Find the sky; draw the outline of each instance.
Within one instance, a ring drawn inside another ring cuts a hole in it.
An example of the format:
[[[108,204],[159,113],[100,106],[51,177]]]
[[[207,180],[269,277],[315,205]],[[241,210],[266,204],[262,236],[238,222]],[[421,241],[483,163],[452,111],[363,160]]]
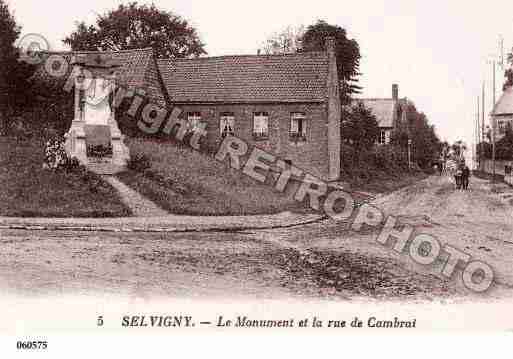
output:
[[[412,100],[419,111],[426,113],[441,139],[451,142],[462,139],[469,145],[473,144],[474,123],[477,111],[477,97],[484,81],[486,92],[486,113],[492,109],[492,69],[491,60],[499,58],[499,36],[504,38],[505,53],[513,47],[513,1],[493,0],[475,2],[454,0],[439,1],[389,0],[327,1],[269,0],[247,1],[217,0],[213,1],[187,0],[154,0],[155,6],[182,16],[196,28],[210,56],[237,54],[256,54],[264,39],[288,26],[309,25],[321,19],[346,29],[348,36],[359,43],[362,57],[360,84],[363,88],[362,97],[391,97],[391,85],[397,82],[401,96]],[[93,24],[97,16],[128,1],[96,0],[63,2],[58,0],[7,0],[24,33],[37,33],[43,35],[50,43],[53,50],[65,49],[61,40],[74,30],[75,22],[82,21]],[[496,79],[497,99],[502,92],[503,70],[497,68]]]

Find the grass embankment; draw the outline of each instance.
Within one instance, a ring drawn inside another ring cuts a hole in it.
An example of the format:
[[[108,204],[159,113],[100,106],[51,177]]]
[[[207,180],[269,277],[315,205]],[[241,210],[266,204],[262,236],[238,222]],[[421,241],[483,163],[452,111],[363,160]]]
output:
[[[489,173],[479,170],[473,170],[472,172],[473,176],[475,176],[481,179],[490,180],[490,182],[493,178],[494,177],[493,174]],[[495,181],[498,182],[504,182],[504,175],[499,174],[495,174]]]
[[[412,171],[410,172],[406,171],[402,173],[392,174],[382,174],[364,183],[357,181],[351,184],[351,189],[355,191],[361,191],[373,193],[389,193],[413,184],[430,176],[426,173],[421,171]]]
[[[151,168],[143,172],[129,171],[117,175],[119,179],[137,191],[173,214],[204,215],[245,215],[278,213],[283,211],[302,212],[307,211],[306,206],[293,200],[293,194],[298,187],[297,182],[287,187],[286,193],[281,193],[273,189],[272,182],[264,184],[258,182],[238,171],[232,169],[225,163],[218,162],[211,156],[197,152],[187,147],[180,147],[173,143],[142,139],[128,139],[128,143],[132,157],[142,153],[149,158],[151,163]]]
[[[90,173],[86,176],[58,171],[46,170],[42,168],[44,156],[44,141],[40,139],[21,140],[11,137],[0,137],[0,216],[35,217],[111,217],[130,216],[130,211],[120,201],[115,190],[97,176]]]
[[[400,153],[397,149],[390,146],[385,146],[360,154],[359,158],[356,158],[353,151],[347,146],[343,146],[342,157],[342,167],[341,180],[347,183],[351,191],[362,191],[374,193],[388,193],[412,184],[427,177],[430,173],[422,170],[416,166],[410,169],[408,165],[407,158],[404,153]]]

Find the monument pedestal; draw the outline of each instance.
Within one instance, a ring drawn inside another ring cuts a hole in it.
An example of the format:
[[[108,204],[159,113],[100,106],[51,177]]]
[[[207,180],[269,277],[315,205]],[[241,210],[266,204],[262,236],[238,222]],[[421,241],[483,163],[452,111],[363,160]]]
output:
[[[87,149],[86,132],[83,128],[86,126],[84,121],[73,121],[72,127],[65,135],[65,149],[68,156],[77,158],[79,162],[93,172],[100,174],[114,174],[126,170],[127,163],[130,158],[129,150],[124,141],[125,136],[122,135],[115,121],[109,121],[110,134],[111,136],[110,141],[112,148],[112,156],[107,156],[97,157],[87,156]]]
[[[86,138],[84,129],[84,125],[83,121],[74,120],[70,129],[65,135],[65,150],[69,157],[73,158],[73,157],[77,158],[80,163],[86,165],[87,161],[87,153]]]
[[[128,148],[124,143],[124,138],[115,120],[114,105],[115,76],[114,68],[121,66],[104,56],[91,54],[77,57],[72,61],[75,68],[73,72],[79,75],[75,78],[75,116],[70,129],[65,136],[65,150],[70,157],[74,157],[91,171],[101,174],[113,174],[125,170],[130,157]],[[92,147],[99,146],[112,149],[112,153],[97,156],[98,151],[91,151]]]
[[[121,166],[125,167],[130,158],[129,151],[128,147],[124,143],[125,136],[121,134],[120,130],[115,120],[110,120],[109,124],[111,131],[112,158],[113,164],[117,166]]]

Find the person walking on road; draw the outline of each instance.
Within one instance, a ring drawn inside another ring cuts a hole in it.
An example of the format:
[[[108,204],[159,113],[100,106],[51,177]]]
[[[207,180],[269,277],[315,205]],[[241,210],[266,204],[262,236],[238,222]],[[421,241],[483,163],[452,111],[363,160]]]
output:
[[[467,190],[469,185],[470,169],[465,163],[462,170],[462,188],[465,190]]]
[[[454,177],[456,188],[457,190],[461,189],[462,185],[462,174],[463,172],[461,167],[459,165],[458,167],[454,173]]]

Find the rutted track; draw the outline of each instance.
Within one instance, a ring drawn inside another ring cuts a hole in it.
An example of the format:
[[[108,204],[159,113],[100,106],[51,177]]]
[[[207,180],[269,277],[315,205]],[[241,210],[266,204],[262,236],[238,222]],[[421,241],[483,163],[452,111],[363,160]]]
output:
[[[179,233],[153,232],[86,232],[69,230],[41,231],[0,229],[0,274],[2,291],[35,295],[55,293],[116,293],[131,296],[156,297],[305,298],[328,298],[344,300],[427,300],[464,297],[468,295],[455,280],[447,280],[436,274],[437,268],[424,268],[375,242],[376,231],[354,232],[347,223],[315,220],[306,225],[261,229],[248,229],[234,233],[229,231]],[[505,244],[511,233],[511,221],[504,221],[504,214],[510,209],[490,193],[485,182],[473,182],[473,192],[463,193],[454,191],[447,179],[433,177],[375,201],[389,214],[393,214],[418,229],[436,236],[444,243],[450,243],[493,265],[500,281],[511,287],[513,247]],[[461,201],[453,214],[455,199]],[[504,291],[489,294],[493,296],[505,295]],[[448,213],[440,208],[450,208]]]

